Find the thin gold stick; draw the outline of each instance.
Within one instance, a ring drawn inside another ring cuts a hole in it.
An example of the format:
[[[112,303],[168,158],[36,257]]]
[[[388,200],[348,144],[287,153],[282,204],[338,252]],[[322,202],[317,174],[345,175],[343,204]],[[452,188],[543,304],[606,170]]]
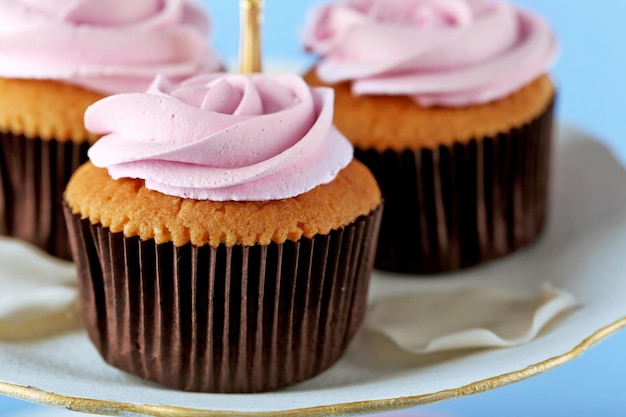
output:
[[[263,0],[241,0],[241,23],[240,56],[240,73],[247,74],[261,72],[262,68],[261,57],[261,44],[260,40],[261,34],[261,23],[263,4]]]

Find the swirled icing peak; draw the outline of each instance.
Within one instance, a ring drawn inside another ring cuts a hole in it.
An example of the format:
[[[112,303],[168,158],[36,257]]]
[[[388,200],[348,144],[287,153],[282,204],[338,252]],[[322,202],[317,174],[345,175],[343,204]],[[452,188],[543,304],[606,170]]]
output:
[[[207,16],[193,0],[0,0],[0,76],[12,78],[52,79],[68,82],[106,93],[145,91],[157,73],[164,73],[170,77],[182,79],[199,73],[216,70],[220,67],[216,54],[207,43],[209,32],[209,21]]]
[[[318,77],[329,83],[351,80],[354,94],[409,95],[422,105],[462,106],[487,102],[503,97],[517,90],[546,71],[556,56],[556,40],[547,23],[535,14],[507,3],[488,0],[342,0],[320,6],[312,11],[304,32],[304,42],[309,49],[321,55],[321,60],[317,67]]]
[[[334,93],[331,88],[309,88],[301,77],[293,75],[270,75],[206,74],[191,78],[178,84],[172,84],[166,78],[158,77],[145,94],[123,94],[107,97],[88,108],[85,117],[86,128],[97,134],[105,134],[89,151],[89,157],[97,167],[106,167],[114,179],[127,177],[144,179],[147,188],[178,197],[219,201],[264,201],[293,197],[333,180],[339,171],[352,160],[353,146],[332,126]]]

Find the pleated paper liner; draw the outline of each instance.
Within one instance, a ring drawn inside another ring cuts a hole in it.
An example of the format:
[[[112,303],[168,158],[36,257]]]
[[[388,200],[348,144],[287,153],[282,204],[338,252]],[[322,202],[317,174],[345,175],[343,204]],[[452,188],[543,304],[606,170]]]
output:
[[[499,135],[432,149],[396,151],[355,150],[355,157],[366,164],[376,177],[385,199],[385,204],[375,265],[379,269],[408,273],[435,273],[461,269],[509,254],[533,241],[543,229],[547,212],[553,126],[554,99],[544,113],[521,127]]]
[[[87,160],[88,142],[76,143],[69,141],[44,140],[37,138],[32,139],[8,133],[0,133],[0,235],[11,236],[28,242],[55,256],[68,260],[72,259],[62,207],[62,196],[67,183],[75,169]]]
[[[378,208],[367,216],[362,216],[346,227],[328,234],[268,246],[196,247],[189,244],[179,247],[126,237],[76,216],[65,206],[79,277],[84,314],[89,336],[105,360],[113,366],[145,379],[182,390],[204,392],[258,392],[272,390],[311,378],[331,366],[341,356],[363,319],[366,309],[368,285],[373,263],[382,208]]]

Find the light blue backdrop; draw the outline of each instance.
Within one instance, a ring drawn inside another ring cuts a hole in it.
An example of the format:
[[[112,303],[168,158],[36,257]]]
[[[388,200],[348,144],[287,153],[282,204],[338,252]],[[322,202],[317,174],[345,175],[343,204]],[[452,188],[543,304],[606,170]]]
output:
[[[553,75],[560,89],[559,120],[578,125],[606,143],[626,162],[626,83],[624,79],[626,60],[626,26],[623,22],[626,15],[626,0],[520,0],[517,2],[539,11],[551,21],[561,40],[561,57],[553,71]],[[601,343],[579,358],[555,370],[527,381],[472,397],[457,400],[418,409],[422,412],[438,412],[460,417],[489,417],[494,416],[523,417],[588,417],[592,416],[615,417],[626,415],[626,332],[622,332]],[[265,24],[263,33],[265,58],[306,61],[296,34],[302,24],[305,11],[316,2],[309,0],[266,0]],[[238,0],[204,0],[213,17],[213,40],[221,54],[231,60],[236,57],[238,44]],[[37,411],[41,407],[0,396],[0,416],[5,416],[11,411]]]

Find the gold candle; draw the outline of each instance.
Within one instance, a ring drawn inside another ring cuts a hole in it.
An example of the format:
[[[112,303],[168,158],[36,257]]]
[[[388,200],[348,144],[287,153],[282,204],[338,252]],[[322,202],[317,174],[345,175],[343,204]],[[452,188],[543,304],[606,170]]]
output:
[[[248,74],[257,72],[261,72],[262,68],[261,59],[261,47],[260,36],[263,0],[241,0],[241,23],[240,56],[240,72],[244,74]]]

